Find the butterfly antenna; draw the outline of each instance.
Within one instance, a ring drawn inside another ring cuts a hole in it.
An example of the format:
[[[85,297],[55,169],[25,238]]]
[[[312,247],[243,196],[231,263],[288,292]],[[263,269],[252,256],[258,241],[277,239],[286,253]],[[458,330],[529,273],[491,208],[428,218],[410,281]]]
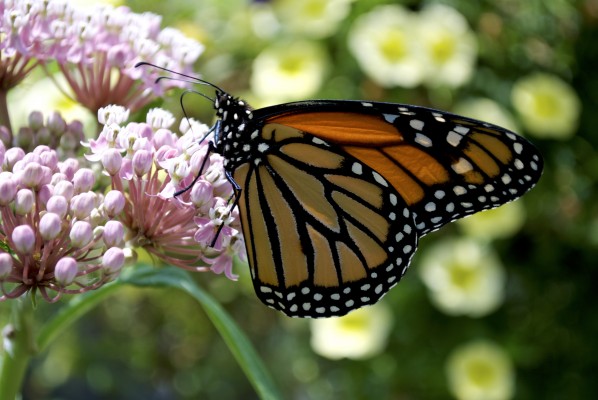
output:
[[[147,66],[167,72],[174,75],[180,76],[186,78],[191,79],[193,83],[201,84],[209,86],[221,92],[225,92],[221,88],[207,81],[201,79],[197,77],[189,75],[179,72],[147,62],[140,62],[135,65],[135,68]]]

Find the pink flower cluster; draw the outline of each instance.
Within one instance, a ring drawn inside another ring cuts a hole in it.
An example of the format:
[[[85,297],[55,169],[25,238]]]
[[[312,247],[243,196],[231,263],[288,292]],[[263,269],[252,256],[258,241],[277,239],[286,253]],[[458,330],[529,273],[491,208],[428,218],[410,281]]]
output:
[[[232,273],[233,255],[245,258],[244,242],[240,230],[240,222],[236,209],[231,209],[232,187],[224,175],[223,160],[219,154],[207,154],[209,136],[201,141],[208,131],[208,127],[193,120],[184,119],[180,124],[181,137],[177,136],[171,129],[176,119],[169,112],[161,109],[150,110],[144,123],[126,123],[130,112],[122,106],[111,106],[100,109],[98,119],[104,128],[97,139],[84,144],[92,152],[86,156],[90,161],[101,162],[106,173],[110,176],[113,190],[120,192],[127,198],[120,220],[130,232],[129,243],[134,247],[140,247],[169,264],[195,271],[209,270],[216,273],[224,273],[230,280],[238,277]],[[191,185],[190,189],[174,198],[174,194]]]
[[[140,60],[185,73],[190,73],[192,65],[203,51],[203,46],[197,42],[184,36],[180,31],[170,28],[160,29],[161,17],[152,13],[135,14],[127,8],[103,5],[88,9],[79,9],[66,0],[3,0],[0,4],[0,90],[6,91],[17,84],[37,63],[45,67],[47,62],[55,60],[66,79],[77,101],[95,113],[101,107],[110,104],[122,104],[133,110],[137,110],[171,86],[182,86],[182,82],[170,81],[160,85],[155,85],[156,71],[148,68],[133,68]]]
[[[30,154],[17,147],[7,149],[0,141],[0,245],[0,280],[1,300],[18,297],[28,291],[39,292],[44,299],[50,302],[56,301],[65,293],[79,293],[97,288],[117,276],[125,261],[124,242],[124,225],[114,217],[124,209],[125,201],[123,194],[117,191],[110,191],[103,195],[93,191],[96,180],[92,170],[81,166],[78,160],[71,158],[59,162],[56,151],[46,146],[37,146]]]

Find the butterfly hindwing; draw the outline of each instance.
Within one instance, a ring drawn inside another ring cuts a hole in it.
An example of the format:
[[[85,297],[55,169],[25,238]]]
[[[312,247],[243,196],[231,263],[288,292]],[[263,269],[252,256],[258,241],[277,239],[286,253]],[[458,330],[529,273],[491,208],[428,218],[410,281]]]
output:
[[[291,316],[314,317],[341,315],[367,304],[373,304],[398,282],[408,265],[417,245],[417,235],[412,214],[399,194],[382,176],[341,149],[303,131],[278,124],[265,123],[251,147],[256,150],[250,161],[237,167],[233,176],[241,188],[240,211],[252,277],[257,295],[266,304]]]

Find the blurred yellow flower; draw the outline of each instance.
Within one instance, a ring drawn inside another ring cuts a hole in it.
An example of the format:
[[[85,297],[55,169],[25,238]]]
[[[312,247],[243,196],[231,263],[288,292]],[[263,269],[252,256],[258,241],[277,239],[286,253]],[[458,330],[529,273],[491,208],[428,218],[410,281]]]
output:
[[[499,260],[489,247],[471,239],[461,239],[457,240],[446,240],[428,249],[421,261],[418,271],[423,282],[427,286],[432,303],[441,311],[449,315],[464,315],[472,317],[480,317],[488,314],[498,308],[504,298],[505,273]]]
[[[454,350],[447,360],[446,366],[449,388],[452,394],[459,400],[505,400],[513,397],[515,386],[515,373],[511,360],[502,348],[491,342],[479,340],[465,344]]]
[[[515,201],[494,209],[488,210],[457,221],[459,226],[464,230],[466,234],[472,237],[490,239],[510,237],[522,228],[525,218],[525,209],[520,201]]]
[[[512,115],[503,107],[493,100],[486,98],[469,98],[458,103],[454,106],[452,111],[457,114],[484,121],[500,126],[515,132],[519,132],[519,128],[514,120]]]
[[[526,129],[532,134],[539,137],[565,139],[573,135],[577,129],[581,105],[579,98],[571,86],[556,76],[544,73],[535,73],[519,80],[514,86],[511,94],[513,105],[519,114]]]
[[[354,311],[345,316],[310,320],[311,336],[311,345],[314,351],[322,356],[332,359],[339,359],[344,357],[354,359],[364,359],[380,353],[386,346],[388,335],[393,324],[392,313],[384,303],[380,302],[375,305],[361,308]]]
[[[472,75],[477,54],[477,48],[476,39],[465,18],[453,8],[439,4],[434,4],[423,8],[419,15],[417,41],[422,45],[426,59],[427,73],[425,80],[429,85],[445,85],[451,87],[458,87],[469,81]]]
[[[317,43],[306,41],[297,41],[289,43],[279,43],[262,51],[254,61],[251,79],[251,89],[259,97],[267,101],[276,102],[303,99],[313,96],[321,86],[327,67],[325,52]]]
[[[384,5],[376,8],[370,12],[359,17],[354,23],[349,33],[348,42],[349,48],[363,70],[369,77],[382,86],[387,87],[399,86],[406,87],[413,87],[421,83],[426,69],[423,59],[422,48],[418,44],[416,38],[418,29],[417,20],[417,15],[398,5]]]
[[[352,0],[280,0],[274,2],[274,8],[283,26],[291,32],[319,38],[329,36],[336,32],[339,24],[349,13]]]

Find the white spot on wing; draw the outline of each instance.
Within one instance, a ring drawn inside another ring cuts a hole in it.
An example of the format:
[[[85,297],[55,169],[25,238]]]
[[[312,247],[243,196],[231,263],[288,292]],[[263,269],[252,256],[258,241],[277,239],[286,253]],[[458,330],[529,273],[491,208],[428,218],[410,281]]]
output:
[[[432,146],[432,142],[430,138],[427,136],[423,134],[419,133],[417,133],[415,137],[415,142],[425,147],[430,147]]]
[[[420,120],[415,119],[411,119],[409,123],[412,128],[420,131],[422,130],[424,126],[424,122]]]

